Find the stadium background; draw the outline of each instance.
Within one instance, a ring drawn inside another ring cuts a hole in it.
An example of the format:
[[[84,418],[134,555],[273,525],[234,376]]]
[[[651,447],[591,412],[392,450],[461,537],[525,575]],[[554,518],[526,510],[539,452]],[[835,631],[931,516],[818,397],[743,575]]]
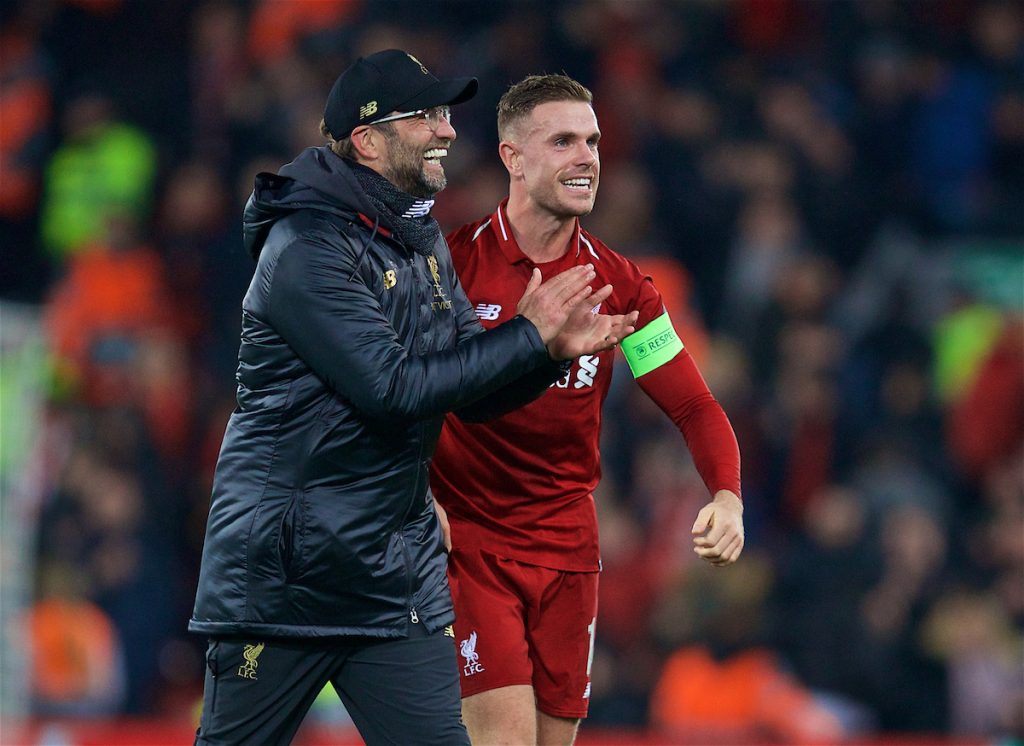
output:
[[[580,743],[693,743],[870,741],[996,743],[1024,734],[1024,11],[1006,0],[835,1],[761,0],[475,2],[310,0],[20,0],[0,9],[0,485],[1,743],[187,742],[201,691],[203,642],[186,635],[214,463],[232,395],[240,300],[252,268],[239,243],[240,211],[256,171],[274,169],[317,140],[323,97],[337,73],[359,54],[393,46],[411,51],[438,75],[478,75],[482,92],[454,113],[458,140],[445,165],[451,179],[434,212],[446,230],[493,210],[507,183],[495,153],[494,106],[504,87],[528,73],[565,71],[592,88],[602,131],[603,185],[587,228],[655,275],[685,340],[735,425],[743,453],[747,548],[739,564],[724,570],[705,567],[689,552],[688,525],[706,495],[675,429],[626,377],[617,375],[605,413],[605,477],[598,496],[604,563],[591,714]],[[340,706],[316,706],[302,739],[309,745],[349,732]]]

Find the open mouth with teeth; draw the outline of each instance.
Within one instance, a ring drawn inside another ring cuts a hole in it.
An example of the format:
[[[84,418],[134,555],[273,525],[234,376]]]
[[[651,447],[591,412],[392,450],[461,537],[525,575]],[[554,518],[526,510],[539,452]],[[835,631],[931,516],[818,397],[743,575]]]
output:
[[[572,190],[583,191],[590,191],[592,186],[593,178],[591,177],[576,177],[564,180],[561,183],[568,188]]]
[[[427,150],[424,154],[424,160],[431,163],[439,164],[441,158],[446,157],[448,153],[448,149],[439,147]]]

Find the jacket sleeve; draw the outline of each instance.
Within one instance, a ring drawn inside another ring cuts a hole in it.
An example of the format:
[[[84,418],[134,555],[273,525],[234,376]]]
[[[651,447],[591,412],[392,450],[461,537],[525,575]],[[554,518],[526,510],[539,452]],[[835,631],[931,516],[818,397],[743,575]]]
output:
[[[462,421],[472,423],[483,422],[504,415],[529,403],[539,397],[559,378],[564,375],[572,360],[560,365],[553,361],[522,376],[510,384],[468,406],[459,408],[455,412]]]
[[[529,403],[545,392],[550,385],[565,373],[566,364],[560,364],[549,359],[545,364],[524,374],[505,386],[456,411],[459,418],[467,422],[481,422],[501,416]],[[485,332],[457,276],[452,269],[452,281],[454,308],[457,318],[460,343]]]
[[[412,354],[403,346],[373,292],[364,283],[359,272],[354,271],[359,252],[349,242],[333,243],[315,232],[300,234],[279,255],[268,289],[267,320],[297,354],[326,384],[353,403],[360,410],[372,417],[428,418],[466,405],[549,363],[547,352],[532,322],[518,317],[486,333],[472,335],[450,350],[422,355]]]

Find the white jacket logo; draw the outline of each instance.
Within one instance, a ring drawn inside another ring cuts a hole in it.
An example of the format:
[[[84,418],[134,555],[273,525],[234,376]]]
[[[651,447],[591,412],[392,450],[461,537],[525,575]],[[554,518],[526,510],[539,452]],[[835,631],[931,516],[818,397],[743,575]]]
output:
[[[476,651],[477,634],[474,630],[468,638],[460,642],[460,649],[461,655],[465,658],[466,663],[463,669],[464,675],[467,677],[485,670],[483,666],[479,664],[479,655]]]
[[[475,308],[476,315],[482,320],[495,320],[498,318],[503,306],[496,304],[479,303]]]

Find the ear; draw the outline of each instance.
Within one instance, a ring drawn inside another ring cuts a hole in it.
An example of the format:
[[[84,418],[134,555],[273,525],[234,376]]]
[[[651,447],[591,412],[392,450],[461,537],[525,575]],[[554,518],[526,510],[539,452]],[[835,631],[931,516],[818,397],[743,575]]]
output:
[[[522,160],[520,152],[517,146],[513,142],[503,140],[499,144],[498,148],[500,157],[511,177],[515,178],[522,175]]]
[[[352,143],[360,161],[373,161],[379,159],[382,154],[380,150],[382,138],[378,132],[371,127],[366,127],[351,135]]]

